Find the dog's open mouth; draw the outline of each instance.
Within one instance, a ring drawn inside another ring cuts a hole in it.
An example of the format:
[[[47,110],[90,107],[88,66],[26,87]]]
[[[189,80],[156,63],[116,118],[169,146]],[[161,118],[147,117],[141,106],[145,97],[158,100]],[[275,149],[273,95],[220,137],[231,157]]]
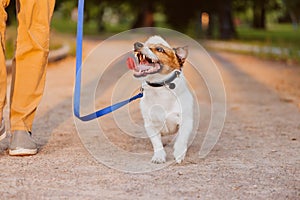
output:
[[[161,68],[160,63],[154,60],[139,52],[136,52],[135,54],[138,61],[138,63],[136,63],[134,59],[131,57],[130,56],[127,60],[127,65],[129,69],[133,70],[134,74],[132,74],[136,77],[139,77],[146,76],[149,74],[153,74],[158,72]]]

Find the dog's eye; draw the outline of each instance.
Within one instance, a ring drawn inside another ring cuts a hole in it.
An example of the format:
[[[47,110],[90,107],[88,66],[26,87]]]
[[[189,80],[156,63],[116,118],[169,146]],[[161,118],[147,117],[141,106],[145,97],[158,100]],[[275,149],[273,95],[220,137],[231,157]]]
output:
[[[156,51],[163,53],[165,52],[163,48],[161,47],[156,47]]]

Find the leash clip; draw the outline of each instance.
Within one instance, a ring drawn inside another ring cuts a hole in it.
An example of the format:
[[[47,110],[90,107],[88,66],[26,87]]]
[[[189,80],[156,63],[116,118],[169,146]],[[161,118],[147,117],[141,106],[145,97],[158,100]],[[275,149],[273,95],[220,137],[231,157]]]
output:
[[[143,93],[144,89],[141,85],[140,90],[140,92]]]

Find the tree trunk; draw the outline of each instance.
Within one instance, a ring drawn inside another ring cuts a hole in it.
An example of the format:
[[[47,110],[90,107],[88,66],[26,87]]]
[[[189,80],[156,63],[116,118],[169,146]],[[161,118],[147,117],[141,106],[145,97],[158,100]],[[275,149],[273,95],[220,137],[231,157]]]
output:
[[[220,8],[219,13],[219,30],[220,38],[223,39],[230,39],[235,37],[236,35],[236,33],[233,21],[232,12],[232,8],[231,4],[232,2],[231,0],[227,0]]]
[[[97,15],[97,31],[100,33],[105,31],[104,23],[103,21],[104,9],[100,7],[98,12]]]
[[[209,14],[209,20],[208,29],[206,33],[206,36],[209,38],[213,38],[214,36],[214,30],[216,26],[216,23],[217,19],[215,15],[215,13],[211,12]]]
[[[290,11],[290,14],[289,12],[291,19],[294,29],[297,29],[298,25],[297,17],[296,16],[294,12],[292,11]]]
[[[265,29],[266,27],[266,1],[264,0],[254,0],[253,3],[253,28],[260,29]]]
[[[138,16],[133,24],[132,28],[145,27],[153,27],[154,25],[154,6],[151,2],[145,1],[147,2],[143,2],[143,4],[139,10]]]

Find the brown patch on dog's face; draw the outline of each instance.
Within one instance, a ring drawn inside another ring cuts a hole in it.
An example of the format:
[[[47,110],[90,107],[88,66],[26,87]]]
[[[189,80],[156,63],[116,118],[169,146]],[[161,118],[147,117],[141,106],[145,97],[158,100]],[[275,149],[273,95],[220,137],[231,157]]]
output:
[[[163,66],[160,72],[160,73],[165,74],[167,74],[171,72],[176,69],[179,70],[180,70],[182,66],[175,52],[175,50],[165,46],[161,44],[150,44],[149,47],[152,52],[157,56],[161,65]]]

